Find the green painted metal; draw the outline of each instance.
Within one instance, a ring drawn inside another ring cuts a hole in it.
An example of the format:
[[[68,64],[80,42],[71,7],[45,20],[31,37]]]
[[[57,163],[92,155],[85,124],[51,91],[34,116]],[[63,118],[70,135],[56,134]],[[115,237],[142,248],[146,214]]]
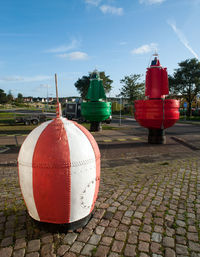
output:
[[[90,100],[91,101],[99,101],[101,99],[106,99],[106,97],[104,89],[102,80],[98,79],[100,80],[95,79],[91,79],[90,82],[90,84],[87,95],[86,94],[86,99]]]
[[[90,84],[86,98],[89,102],[83,102],[81,105],[81,113],[83,117],[87,120],[91,121],[95,121],[99,122],[103,121],[107,119],[111,116],[111,102],[105,102],[101,101],[104,99],[105,101],[106,97],[102,81],[100,78],[98,71],[95,70],[91,75]]]
[[[110,117],[112,113],[111,112],[111,102],[86,102],[81,104],[81,110],[82,116],[84,116],[86,120],[92,121],[96,121],[100,122],[105,120],[109,118]]]

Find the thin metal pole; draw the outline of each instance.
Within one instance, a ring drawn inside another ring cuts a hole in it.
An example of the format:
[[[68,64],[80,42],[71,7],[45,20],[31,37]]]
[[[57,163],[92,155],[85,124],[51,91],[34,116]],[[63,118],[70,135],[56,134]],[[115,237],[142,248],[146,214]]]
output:
[[[57,74],[55,74],[55,81],[56,91],[57,105],[56,112],[56,116],[59,117],[61,116],[61,107],[59,101],[58,94],[57,79]]]
[[[121,126],[121,109],[122,105],[121,107],[122,103],[122,99],[120,97],[120,121],[119,125]]]

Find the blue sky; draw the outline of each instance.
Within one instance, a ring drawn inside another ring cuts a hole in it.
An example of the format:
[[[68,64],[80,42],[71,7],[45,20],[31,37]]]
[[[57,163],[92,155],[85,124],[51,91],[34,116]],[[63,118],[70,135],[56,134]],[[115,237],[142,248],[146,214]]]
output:
[[[74,83],[81,77],[96,68],[110,76],[113,81],[113,88],[109,96],[119,95],[120,81],[125,75],[136,74],[144,74],[149,63],[151,55],[157,50],[159,54],[162,66],[167,67],[170,74],[172,74],[178,63],[186,59],[195,57],[199,59],[200,53],[200,21],[199,17],[200,11],[200,0],[47,0],[1,0],[0,8],[1,12],[0,19],[0,86],[7,94],[9,90],[16,96],[19,92],[26,96],[47,96],[47,89],[50,96],[55,96],[54,73],[58,74],[59,97],[78,95]]]

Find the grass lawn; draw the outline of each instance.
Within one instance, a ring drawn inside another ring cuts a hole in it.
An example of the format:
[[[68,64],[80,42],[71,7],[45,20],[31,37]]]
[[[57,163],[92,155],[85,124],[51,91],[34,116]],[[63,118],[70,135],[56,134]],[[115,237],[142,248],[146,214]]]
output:
[[[14,123],[14,119],[10,118],[3,118],[5,119],[0,119],[0,135],[11,135],[22,134],[20,135],[28,134],[36,127],[38,126],[36,125],[29,125],[27,126],[23,124],[16,124]],[[120,127],[112,127],[111,125],[103,124],[102,127],[103,130],[117,130],[122,128]],[[85,127],[85,128],[89,130],[90,128],[90,123],[82,123],[81,125]]]

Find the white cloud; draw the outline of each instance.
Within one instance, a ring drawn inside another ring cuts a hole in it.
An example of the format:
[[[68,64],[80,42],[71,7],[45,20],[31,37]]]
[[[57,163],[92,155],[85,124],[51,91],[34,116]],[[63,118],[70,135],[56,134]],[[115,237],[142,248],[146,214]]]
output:
[[[149,44],[147,44],[143,45],[138,48],[133,49],[131,52],[133,54],[143,54],[148,53],[153,51],[157,51],[157,44],[153,43]]]
[[[16,76],[0,77],[0,82],[9,82],[7,83],[12,82],[34,82],[41,81],[50,80],[53,78],[50,76],[37,75],[37,76],[30,77]]]
[[[101,11],[105,14],[108,13],[116,15],[123,15],[123,8],[118,8],[113,6],[107,5],[103,5],[99,7]]]
[[[50,49],[49,49],[44,52],[53,53],[60,53],[71,50],[77,48],[80,44],[80,42],[74,39],[75,40],[73,40],[67,45],[63,45]]]
[[[142,4],[143,4],[143,3],[152,5],[153,4],[160,4],[164,2],[166,0],[139,0],[139,3]]]
[[[199,60],[199,56],[197,54],[192,48],[189,44],[189,43],[185,36],[182,32],[182,31],[177,28],[175,23],[168,21],[168,23],[171,27],[175,33],[178,37],[181,43],[191,52],[193,56]]]
[[[61,58],[65,58],[71,60],[87,60],[89,58],[87,53],[77,51],[77,52],[66,53],[58,55],[57,56]]]
[[[98,6],[101,1],[102,0],[85,0],[86,5],[87,4],[90,4],[96,6]]]

